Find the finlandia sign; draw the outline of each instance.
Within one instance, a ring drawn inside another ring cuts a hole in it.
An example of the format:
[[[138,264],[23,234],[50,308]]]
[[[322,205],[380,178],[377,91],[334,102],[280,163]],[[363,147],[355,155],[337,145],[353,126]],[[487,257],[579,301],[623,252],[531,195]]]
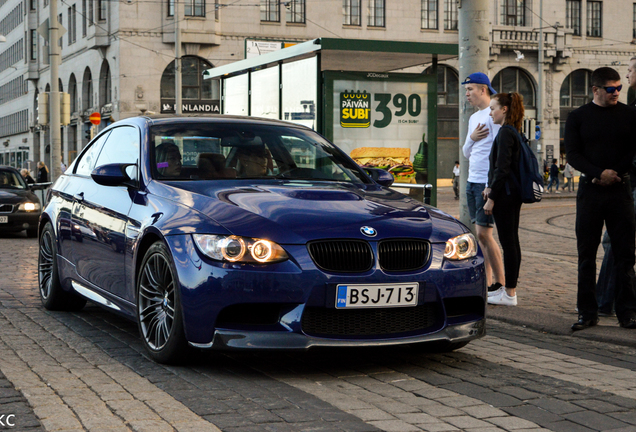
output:
[[[182,103],[182,113],[199,113],[220,114],[220,101],[216,100],[211,101],[195,101]],[[175,108],[176,104],[173,102],[162,102],[161,107],[161,113],[175,113]]]

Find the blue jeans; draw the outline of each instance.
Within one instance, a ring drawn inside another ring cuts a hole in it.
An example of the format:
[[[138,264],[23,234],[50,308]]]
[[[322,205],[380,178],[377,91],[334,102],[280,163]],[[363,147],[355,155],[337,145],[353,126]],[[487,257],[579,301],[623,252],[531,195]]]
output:
[[[479,183],[475,183],[467,182],[466,189],[467,204],[471,221],[474,224],[486,227],[494,227],[494,219],[492,215],[486,215],[483,209],[485,202],[482,194],[487,184]]]
[[[550,177],[550,179],[547,188],[546,186],[546,190],[550,190],[550,189],[555,182],[556,185],[556,189],[554,190],[558,191],[559,185],[559,181],[558,177]]]

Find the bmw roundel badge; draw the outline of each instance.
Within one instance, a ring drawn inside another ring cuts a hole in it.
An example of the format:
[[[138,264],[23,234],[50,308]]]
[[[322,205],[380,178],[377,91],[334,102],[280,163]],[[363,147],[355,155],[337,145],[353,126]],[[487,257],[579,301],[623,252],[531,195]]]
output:
[[[360,229],[363,235],[370,237],[374,237],[377,235],[377,231],[373,228],[368,226],[364,226]]]

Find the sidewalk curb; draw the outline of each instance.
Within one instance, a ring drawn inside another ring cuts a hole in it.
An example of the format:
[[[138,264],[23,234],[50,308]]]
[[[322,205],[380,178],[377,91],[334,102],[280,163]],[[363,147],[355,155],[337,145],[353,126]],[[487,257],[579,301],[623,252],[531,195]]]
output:
[[[573,332],[570,326],[576,321],[577,317],[573,310],[572,318],[567,318],[561,314],[516,307],[488,306],[487,313],[487,319],[525,327],[550,334],[576,337],[588,340],[632,347],[636,347],[636,331],[621,328],[615,317],[601,317],[599,325],[585,330]]]

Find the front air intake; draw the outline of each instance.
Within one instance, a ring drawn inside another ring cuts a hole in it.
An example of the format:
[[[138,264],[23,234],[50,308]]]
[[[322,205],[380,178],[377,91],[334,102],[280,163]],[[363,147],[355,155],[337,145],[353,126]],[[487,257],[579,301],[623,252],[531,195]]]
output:
[[[437,318],[436,305],[431,302],[414,307],[354,309],[334,309],[315,307],[309,307],[305,309],[302,319],[302,330],[306,335],[324,337],[361,337],[368,336],[383,337],[414,332],[420,332],[435,325]]]

